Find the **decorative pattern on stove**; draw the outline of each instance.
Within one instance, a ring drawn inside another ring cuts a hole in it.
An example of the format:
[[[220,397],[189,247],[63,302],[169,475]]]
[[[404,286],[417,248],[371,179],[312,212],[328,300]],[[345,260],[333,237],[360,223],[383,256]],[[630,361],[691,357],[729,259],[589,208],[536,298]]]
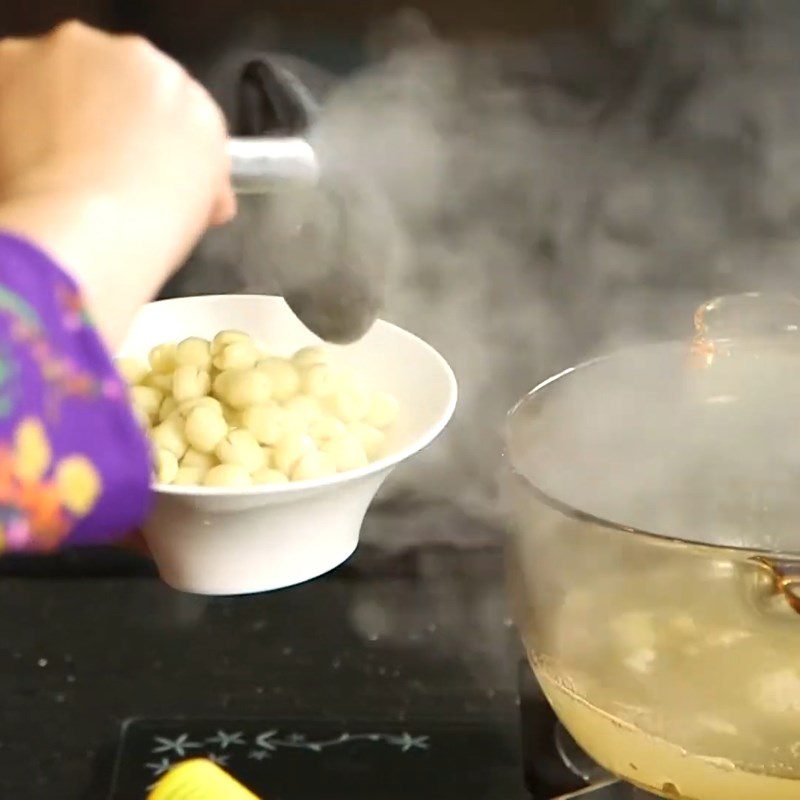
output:
[[[379,797],[383,800],[405,800],[416,797],[434,797],[440,800],[484,800],[496,797],[518,800],[524,791],[519,770],[518,741],[514,731],[508,731],[504,720],[481,718],[474,720],[443,718],[427,715],[401,719],[263,717],[209,717],[137,718],[124,722],[107,800],[144,800],[150,787],[179,762],[194,758],[208,758],[218,763],[256,796],[268,800],[296,800],[311,797],[339,800]]]
[[[244,758],[259,761],[270,758],[282,748],[286,748],[318,754],[329,748],[346,746],[358,742],[367,742],[397,748],[402,754],[414,750],[428,750],[430,742],[427,735],[415,735],[405,732],[399,734],[379,733],[355,733],[343,732],[336,737],[323,739],[309,739],[305,734],[298,732],[288,732],[283,734],[277,729],[266,730],[249,737],[242,731],[228,731],[220,729],[212,736],[196,741],[191,740],[189,732],[182,732],[175,737],[153,736],[151,752],[156,758],[144,765],[154,779],[160,777],[176,764],[188,758],[204,757],[225,768],[237,748],[246,748],[246,753],[242,751]]]

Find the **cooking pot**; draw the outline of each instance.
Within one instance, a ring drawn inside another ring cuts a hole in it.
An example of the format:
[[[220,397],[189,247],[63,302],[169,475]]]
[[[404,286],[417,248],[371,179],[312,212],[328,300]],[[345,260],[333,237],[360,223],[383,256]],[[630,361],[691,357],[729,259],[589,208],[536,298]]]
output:
[[[699,800],[800,798],[800,303],[791,297],[748,294],[711,301],[698,310],[694,339],[637,346],[568,370],[540,384],[509,413],[506,434],[507,475],[512,522],[507,547],[511,594],[516,619],[532,668],[560,720],[589,755],[615,775],[660,797]]]

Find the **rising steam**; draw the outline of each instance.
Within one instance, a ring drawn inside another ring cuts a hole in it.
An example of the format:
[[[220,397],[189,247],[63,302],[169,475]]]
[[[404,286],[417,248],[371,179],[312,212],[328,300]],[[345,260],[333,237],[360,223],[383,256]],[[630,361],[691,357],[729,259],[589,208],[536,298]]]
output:
[[[781,101],[781,69],[771,48],[784,27],[783,3],[770,14],[753,3],[621,3],[606,33],[593,40],[565,33],[528,42],[460,45],[438,41],[418,16],[378,32],[373,42],[390,54],[331,89],[313,138],[324,161],[380,190],[403,240],[403,256],[387,276],[385,317],[429,340],[452,363],[462,389],[459,410],[446,436],[391,483],[394,491],[438,492],[472,514],[494,520],[501,514],[496,489],[503,417],[513,402],[546,375],[586,357],[638,340],[690,336],[692,311],[705,298],[733,291],[785,284],[787,269],[800,251],[800,232],[796,231],[797,181],[781,156],[800,128],[790,117],[796,104]],[[226,268],[238,277],[225,288],[272,289],[262,246],[245,248],[261,227],[258,215],[246,207],[233,229],[209,238],[195,260],[210,265],[187,276],[181,292],[217,290]]]

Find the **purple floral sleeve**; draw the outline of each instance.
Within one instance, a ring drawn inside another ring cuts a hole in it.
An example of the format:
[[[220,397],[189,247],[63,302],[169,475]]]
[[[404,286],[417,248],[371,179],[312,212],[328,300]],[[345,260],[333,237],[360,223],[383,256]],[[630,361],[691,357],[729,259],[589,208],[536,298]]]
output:
[[[0,551],[48,551],[65,544],[89,544],[109,541],[137,528],[147,510],[149,493],[150,461],[148,445],[133,416],[123,384],[99,336],[89,320],[76,285],[45,253],[23,239],[0,232]]]

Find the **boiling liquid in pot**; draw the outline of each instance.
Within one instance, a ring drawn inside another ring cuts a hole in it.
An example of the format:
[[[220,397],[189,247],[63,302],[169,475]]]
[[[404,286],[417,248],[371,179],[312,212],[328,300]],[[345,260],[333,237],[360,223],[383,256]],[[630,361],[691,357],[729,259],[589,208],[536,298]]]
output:
[[[648,791],[666,798],[684,798],[688,800],[796,800],[800,795],[800,780],[766,771],[755,771],[725,760],[688,753],[664,739],[651,736],[629,723],[602,710],[573,690],[569,690],[549,676],[546,670],[539,668],[536,673],[551,704],[561,720],[579,741],[609,770]]]
[[[550,656],[529,651],[531,663],[555,711],[579,743],[605,767],[628,780],[660,795],[700,800],[796,800],[800,795],[800,639],[791,625],[785,638],[774,628],[766,636],[751,628],[752,610],[748,613],[738,577],[729,564],[709,564],[707,579],[683,581],[675,569],[654,570],[627,577],[614,585],[602,580],[567,593],[559,616],[552,621],[560,633]],[[743,625],[732,624],[732,607],[741,608]],[[686,609],[703,609],[699,618]]]

